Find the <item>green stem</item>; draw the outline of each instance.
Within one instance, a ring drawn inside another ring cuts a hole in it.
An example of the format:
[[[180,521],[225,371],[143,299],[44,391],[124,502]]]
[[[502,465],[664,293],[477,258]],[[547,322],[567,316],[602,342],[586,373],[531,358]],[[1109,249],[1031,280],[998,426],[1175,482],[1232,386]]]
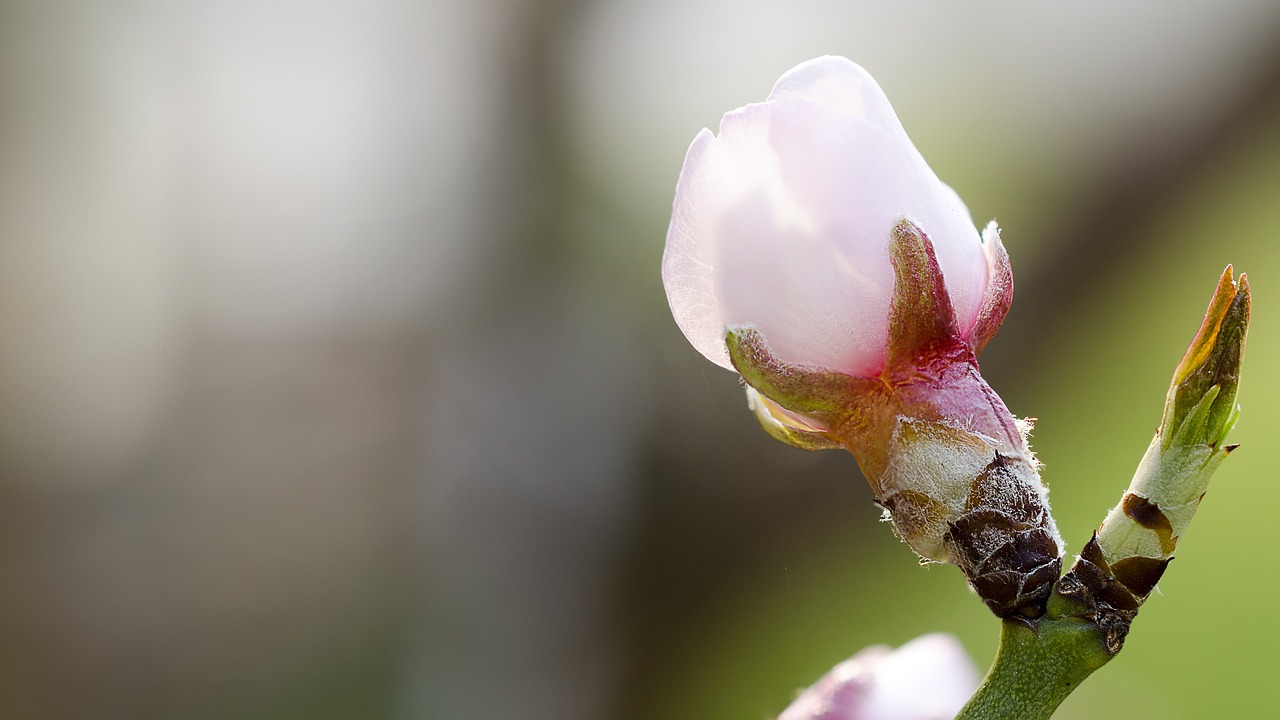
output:
[[[1006,620],[1002,624],[1000,644],[994,664],[979,689],[957,716],[956,720],[1047,720],[1069,694],[1087,677],[1110,659],[1097,626],[1090,621],[1070,616],[1080,607],[1056,594],[1051,601],[1048,614],[1034,623],[1034,629],[1020,622]]]

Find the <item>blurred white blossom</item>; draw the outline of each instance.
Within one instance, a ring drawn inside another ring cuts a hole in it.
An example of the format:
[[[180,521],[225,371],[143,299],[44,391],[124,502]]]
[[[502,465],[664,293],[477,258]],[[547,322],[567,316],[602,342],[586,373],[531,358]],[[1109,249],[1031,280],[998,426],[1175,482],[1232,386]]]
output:
[[[805,691],[779,716],[778,720],[945,720],[954,717],[978,686],[979,676],[974,664],[954,637],[944,634],[930,634],[918,638],[892,651],[886,646],[871,646],[837,665],[816,683]]]

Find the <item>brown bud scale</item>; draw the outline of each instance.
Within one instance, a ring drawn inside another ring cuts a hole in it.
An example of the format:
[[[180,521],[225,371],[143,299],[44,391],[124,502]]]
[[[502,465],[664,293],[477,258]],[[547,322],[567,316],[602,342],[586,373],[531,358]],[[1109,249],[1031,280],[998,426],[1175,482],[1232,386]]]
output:
[[[1047,504],[1038,488],[1038,478],[1028,461],[998,455],[975,482],[966,504],[966,512],[950,524],[945,540],[951,556],[985,604],[999,617],[1033,619],[1044,614],[1046,603],[1061,570],[1060,550]]]
[[[1121,505],[1125,515],[1142,527],[1154,531],[1159,541],[1164,554],[1171,554],[1176,546],[1177,538],[1173,536],[1173,529],[1170,521],[1161,509],[1158,504],[1146,498],[1130,492],[1123,497]]]
[[[1098,543],[1096,532],[1083,549],[1077,562],[1057,585],[1058,593],[1079,603],[1086,608],[1083,616],[1092,621],[1101,629],[1107,653],[1114,655],[1119,652],[1141,604],[1155,586],[1172,558],[1162,559],[1139,557],[1124,558],[1111,566]]]

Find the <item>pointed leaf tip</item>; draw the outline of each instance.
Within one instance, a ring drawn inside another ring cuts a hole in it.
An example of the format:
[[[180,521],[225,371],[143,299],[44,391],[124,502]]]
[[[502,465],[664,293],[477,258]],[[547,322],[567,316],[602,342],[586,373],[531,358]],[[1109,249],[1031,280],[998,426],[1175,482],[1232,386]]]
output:
[[[1222,274],[1204,318],[1191,344],[1175,372],[1166,402],[1162,434],[1167,444],[1221,443],[1234,421],[1239,378],[1250,316],[1251,303],[1249,285],[1245,273],[1235,280],[1232,266],[1228,265]]]

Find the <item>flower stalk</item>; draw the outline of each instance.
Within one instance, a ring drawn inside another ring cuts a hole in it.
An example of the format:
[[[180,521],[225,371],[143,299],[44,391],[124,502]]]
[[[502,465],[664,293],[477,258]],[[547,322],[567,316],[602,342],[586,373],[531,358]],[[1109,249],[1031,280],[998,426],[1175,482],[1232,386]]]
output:
[[[1078,618],[1059,616],[1051,606],[1050,612],[1034,628],[1019,622],[1006,621],[1002,623],[1000,647],[995,663],[980,688],[957,716],[955,720],[1044,720],[1050,718],[1061,702],[1095,670],[1111,659],[1105,650],[1094,625]]]

